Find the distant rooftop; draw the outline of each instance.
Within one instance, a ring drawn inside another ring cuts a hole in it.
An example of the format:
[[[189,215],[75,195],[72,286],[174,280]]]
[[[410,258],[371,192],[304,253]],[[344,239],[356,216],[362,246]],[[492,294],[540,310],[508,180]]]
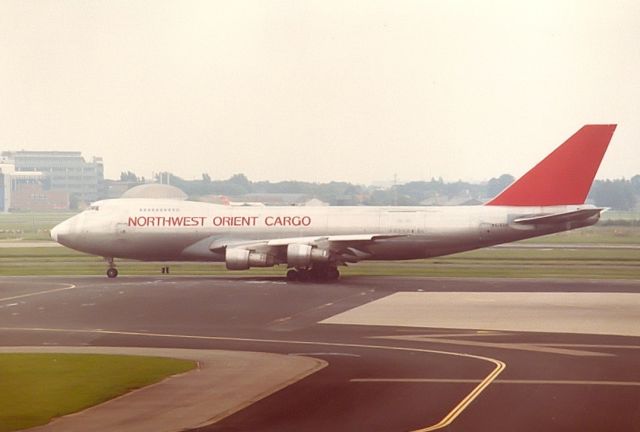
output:
[[[182,190],[174,186],[163,184],[152,183],[148,184],[145,184],[133,187],[122,194],[121,198],[146,198],[167,199],[184,200],[188,197]]]
[[[2,151],[0,154],[0,159],[14,161],[17,159],[53,159],[76,159],[84,161],[85,160],[80,151],[57,151],[20,150],[16,151]],[[102,162],[102,157],[92,157],[93,162]]]

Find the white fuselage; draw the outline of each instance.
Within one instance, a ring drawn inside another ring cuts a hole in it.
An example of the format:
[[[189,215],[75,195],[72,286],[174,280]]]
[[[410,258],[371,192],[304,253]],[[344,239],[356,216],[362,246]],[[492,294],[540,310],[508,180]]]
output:
[[[374,233],[387,236],[370,244],[363,259],[392,260],[426,258],[454,253],[591,225],[597,222],[599,214],[579,221],[541,224],[519,224],[512,222],[518,218],[567,212],[594,208],[588,205],[541,207],[475,206],[445,207],[296,207],[229,206],[196,202],[154,199],[115,199],[96,202],[90,208],[55,227],[51,234],[58,242],[77,250],[110,258],[125,258],[156,261],[225,261],[224,251],[218,250],[211,244],[246,241],[331,236],[354,236]]]

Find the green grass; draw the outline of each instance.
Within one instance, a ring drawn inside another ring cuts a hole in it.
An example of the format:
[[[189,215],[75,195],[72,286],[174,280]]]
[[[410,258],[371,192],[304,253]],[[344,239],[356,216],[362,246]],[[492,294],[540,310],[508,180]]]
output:
[[[52,227],[74,215],[74,212],[52,212],[50,213],[0,213],[0,239],[5,239],[10,240],[14,239],[37,240],[50,240],[49,231]]]
[[[484,248],[479,250],[425,260],[376,262],[362,262],[340,270],[345,275],[434,276],[468,277],[555,277],[578,278],[640,279],[640,249],[608,248],[536,249]],[[0,248],[0,275],[104,275],[107,267],[102,258],[85,254],[61,247],[51,248],[25,248]],[[245,271],[227,271],[223,263],[169,263],[172,275],[274,276],[283,276],[286,272],[284,265],[273,268],[256,268]],[[117,260],[117,265],[121,275],[161,275],[160,268],[164,263]]]
[[[640,280],[640,260],[617,261],[592,259],[586,260],[565,260],[559,259],[555,261],[541,260],[514,259],[508,260],[477,260],[456,259],[452,257],[446,260],[419,260],[415,261],[363,262],[339,269],[343,276],[365,276],[369,275],[392,276],[455,277],[481,277],[552,278],[589,279],[631,279]],[[271,268],[258,268],[242,271],[228,271],[223,264],[205,263],[170,263],[171,275],[161,275],[160,268],[164,263],[141,263],[133,261],[118,262],[119,275],[151,275],[161,277],[201,275],[237,277],[284,276],[286,272],[285,265]],[[105,276],[106,264],[98,262],[71,262],[16,266],[0,264],[0,275],[98,275]]]
[[[571,261],[600,261],[623,262],[640,262],[640,249],[614,249],[600,248],[552,249],[521,249],[499,248],[486,248],[462,253],[454,255],[433,258],[430,262],[448,262],[455,261],[460,262],[485,261],[522,261],[523,264],[546,261],[550,263],[559,264],[564,264]]]
[[[192,361],[152,357],[81,354],[0,354],[0,432],[12,431],[45,424],[53,418],[72,413],[103,402],[133,390],[159,381],[169,376],[191,370],[196,366]]]
[[[522,241],[523,243],[570,244],[640,244],[640,226],[603,226],[597,225],[595,226],[534,238]]]

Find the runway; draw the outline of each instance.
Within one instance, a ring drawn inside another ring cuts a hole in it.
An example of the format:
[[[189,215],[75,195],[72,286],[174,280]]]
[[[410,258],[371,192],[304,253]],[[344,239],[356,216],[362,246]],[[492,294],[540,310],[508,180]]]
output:
[[[359,430],[384,431],[430,430],[471,431],[567,431],[640,430],[640,338],[633,332],[639,311],[640,281],[571,281],[549,280],[350,277],[335,284],[289,283],[280,278],[164,277],[122,277],[112,281],[102,277],[0,277],[0,338],[3,346],[56,345],[178,348],[264,352],[317,358],[328,363],[325,368],[199,431],[350,431]],[[513,313],[513,305],[529,301],[533,314]],[[607,327],[613,308],[626,307],[615,326]],[[489,329],[481,317],[509,317]],[[594,324],[587,317],[603,318],[602,334],[593,334]],[[453,326],[451,318],[460,313],[468,318],[463,325]],[[507,328],[505,323],[519,321],[523,325]]]

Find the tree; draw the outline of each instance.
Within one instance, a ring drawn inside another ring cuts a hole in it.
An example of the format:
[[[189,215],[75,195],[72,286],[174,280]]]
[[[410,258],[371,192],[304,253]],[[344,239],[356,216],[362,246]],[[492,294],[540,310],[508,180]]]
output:
[[[230,187],[235,192],[232,194],[238,195],[252,192],[252,184],[244,174],[236,174],[226,181],[228,187]]]
[[[594,202],[595,206],[606,207],[610,207],[617,210],[631,210],[635,207],[636,201],[636,197],[633,192],[632,184],[629,180],[620,179],[618,180],[596,180],[593,185],[591,190],[589,196]]]
[[[508,174],[504,174],[497,178],[491,178],[487,185],[487,194],[486,192],[487,197],[495,197],[501,192],[508,186],[513,183],[515,179],[512,175]]]
[[[632,177],[630,181],[633,190],[636,195],[640,195],[640,175],[636,175]]]
[[[139,182],[139,179],[135,173],[131,171],[123,171],[120,176],[120,180],[122,181],[131,182]]]

